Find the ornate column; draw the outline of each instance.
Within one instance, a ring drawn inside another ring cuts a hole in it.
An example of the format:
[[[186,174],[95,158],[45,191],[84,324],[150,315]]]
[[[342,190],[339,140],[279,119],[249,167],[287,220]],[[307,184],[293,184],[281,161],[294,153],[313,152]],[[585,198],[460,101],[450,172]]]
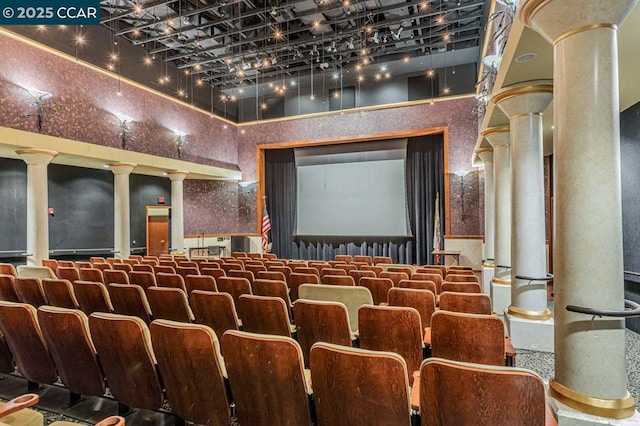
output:
[[[184,213],[183,190],[183,182],[188,173],[189,172],[175,171],[167,173],[171,181],[171,245],[173,251],[181,252],[185,252],[184,235]]]
[[[23,160],[27,165],[27,245],[26,250],[29,255],[26,260],[28,265],[32,265],[41,266],[41,260],[49,258],[48,185],[48,178],[47,169],[48,165],[59,153],[54,151],[39,149],[24,149],[15,151]]]
[[[484,245],[483,268],[482,276],[483,280],[483,290],[485,294],[490,294],[490,283],[493,278],[495,269],[495,265],[494,261],[495,257],[494,243],[495,235],[495,194],[493,149],[486,148],[475,151],[484,164]]]
[[[511,281],[510,277],[511,257],[511,180],[510,149],[509,127],[491,127],[481,133],[493,147],[494,161],[495,218],[495,235],[494,239],[495,245],[495,275],[491,282],[491,295],[494,311],[501,315],[511,303]]]
[[[138,164],[133,163],[120,162],[108,164],[114,175],[114,247],[115,253],[114,257],[123,258],[128,258],[130,254],[130,219],[129,176],[132,171]]]
[[[512,285],[511,304],[505,317],[513,343],[516,348],[539,350],[553,353],[553,324],[550,311],[547,306],[546,276],[547,272],[544,187],[543,144],[542,114],[551,102],[553,95],[553,87],[550,81],[535,81],[510,86],[498,91],[491,100],[510,118],[512,203],[511,276]]]
[[[617,28],[638,0],[528,0],[521,7],[521,17],[524,22],[554,45],[554,139],[555,227],[554,250],[555,330],[555,377],[550,380],[550,393],[557,400],[579,411],[612,418],[625,418],[634,414],[635,402],[627,390],[625,359],[625,319],[587,315],[566,311],[566,305],[574,305],[599,309],[624,310],[624,298],[621,205]]]

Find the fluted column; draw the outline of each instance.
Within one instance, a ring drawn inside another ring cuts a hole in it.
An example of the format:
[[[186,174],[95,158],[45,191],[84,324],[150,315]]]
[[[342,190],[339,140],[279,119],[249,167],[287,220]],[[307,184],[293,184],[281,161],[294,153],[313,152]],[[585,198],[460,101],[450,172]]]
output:
[[[133,163],[118,162],[109,164],[109,166],[114,175],[114,243],[115,257],[126,259],[130,254],[130,219],[129,176],[137,164]]]
[[[511,161],[511,197],[512,205],[511,228],[512,232],[511,245],[511,279],[512,283],[511,304],[508,310],[511,315],[533,320],[547,320],[551,318],[551,313],[547,306],[547,294],[545,277],[547,273],[544,188],[543,141],[542,114],[552,100],[553,86],[548,82],[529,82],[507,87],[499,91],[491,99],[510,119]],[[530,278],[542,278],[534,281]]]
[[[627,390],[625,359],[625,319],[587,315],[566,311],[567,305],[616,310],[624,310],[624,292],[621,205],[617,28],[638,0],[528,0],[521,7],[521,17],[524,22],[554,45],[554,140],[555,226],[554,250],[555,332],[555,377],[550,380],[551,395],[568,406],[587,413],[616,418],[628,417],[634,414],[634,401]]]
[[[184,211],[183,188],[183,182],[188,173],[189,172],[175,171],[167,173],[171,181],[171,244],[173,251],[181,252],[185,252],[184,235]]]
[[[495,265],[494,261],[495,257],[494,243],[495,237],[495,194],[493,149],[487,148],[475,151],[484,164],[484,245],[483,268],[483,292],[490,295],[490,283],[493,278]]]
[[[55,151],[36,149],[24,149],[15,151],[27,165],[27,245],[26,250],[29,255],[26,260],[28,265],[33,265],[40,266],[43,259],[49,259],[48,192],[48,176],[47,169],[48,165],[59,153]]]
[[[488,128],[482,134],[493,147],[494,161],[495,216],[494,228],[495,256],[495,274],[491,283],[491,293],[494,312],[502,314],[509,305],[511,298],[511,283],[510,276],[511,256],[511,174],[509,126]]]

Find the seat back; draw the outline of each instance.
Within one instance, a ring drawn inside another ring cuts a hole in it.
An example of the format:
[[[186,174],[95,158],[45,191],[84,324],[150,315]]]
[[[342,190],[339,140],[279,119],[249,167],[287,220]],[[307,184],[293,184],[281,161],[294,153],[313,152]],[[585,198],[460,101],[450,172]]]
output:
[[[111,265],[119,264],[123,263],[121,258],[105,258],[106,262]]]
[[[112,269],[115,270],[127,272],[131,272],[133,269],[131,264],[125,263],[117,263],[112,265]]]
[[[158,287],[163,287],[174,288],[179,289],[186,293],[186,287],[184,282],[184,278],[180,275],[175,273],[174,274],[164,273],[156,273],[156,283]]]
[[[133,271],[138,272],[149,272],[153,274],[155,272],[154,271],[152,266],[148,264],[135,264],[137,265],[132,265]]]
[[[288,266],[272,266],[267,270],[270,272],[279,272],[285,275],[285,281],[292,272],[294,272],[291,270],[293,269]]]
[[[410,275],[405,272],[394,272],[384,271],[379,274],[380,279],[381,278],[388,278],[392,280],[394,287],[398,287],[401,280],[408,280]]]
[[[170,401],[172,412],[181,418],[199,424],[223,425],[229,424],[231,415],[225,382],[226,370],[220,350],[219,342],[214,332],[207,326],[196,324],[188,324],[165,320],[154,320],[149,329],[154,351],[166,391],[167,399]]]
[[[323,285],[315,285],[303,284],[300,288],[300,298],[304,299],[326,301],[334,301],[344,304],[348,312],[351,330],[354,333],[357,329],[357,317],[358,309],[364,305],[373,305],[373,301],[371,293],[367,288],[359,286],[355,287]]]
[[[156,280],[155,276],[152,272],[138,271],[135,270],[128,273],[129,281],[130,284],[139,286],[146,290],[147,288],[151,287],[156,286]]]
[[[416,272],[417,273],[412,274],[411,279],[414,280],[427,281],[433,281],[437,289],[435,294],[439,294],[443,291],[441,289],[443,280],[442,277],[438,271],[435,271],[431,273],[423,273],[425,272],[420,273]]]
[[[162,273],[169,274],[175,274],[175,268],[171,266],[163,265],[152,265],[154,272],[154,274]]]
[[[335,257],[335,261],[342,261],[346,263],[350,263],[353,261],[353,257],[350,255],[336,255]]]
[[[322,281],[324,277],[329,275],[336,276],[346,276],[348,275],[346,270],[342,269],[332,268],[324,268],[320,271],[320,275],[321,281]]]
[[[444,280],[444,281],[453,282],[466,282],[479,283],[479,282],[478,278],[474,275],[469,275],[451,274],[447,274]]]
[[[104,281],[105,285],[114,284],[130,284],[127,272],[120,270],[115,270],[112,269],[103,271]]]
[[[200,290],[195,290],[191,293],[190,300],[190,304],[194,314],[195,322],[206,325],[213,329],[220,340],[225,331],[230,330],[239,330],[239,325],[237,313],[233,299],[229,293],[219,293]]]
[[[319,284],[319,276],[316,274],[294,272],[288,277],[287,284],[290,290],[290,296],[292,301],[298,300],[299,296],[299,287],[303,284]],[[312,268],[304,268],[307,269],[314,269]],[[301,268],[296,268],[297,270]]]
[[[174,321],[187,322],[193,321],[194,317],[190,307],[188,303],[186,293],[182,290],[178,288],[168,287],[151,287],[146,290],[148,300],[154,319],[166,319]]]
[[[317,275],[319,278],[319,272],[317,268],[309,266],[299,266],[294,268],[293,269],[293,273],[306,274]]]
[[[13,358],[6,341],[5,337],[4,337],[0,331],[0,373],[12,373],[14,370],[14,362]]]
[[[89,333],[88,318],[83,312],[77,310],[48,306],[41,306],[36,313],[43,335],[56,366],[61,380],[71,392],[82,395],[103,396],[105,392],[105,383],[103,374],[99,365],[95,349]]]
[[[113,308],[107,288],[102,282],[81,281],[74,281],[72,285],[81,310],[87,315],[89,315],[94,312],[112,312]]]
[[[111,270],[111,265],[105,262],[106,263],[93,263],[93,268],[101,270],[103,273],[103,277],[104,275],[104,271],[107,270]]]
[[[253,273],[254,277],[256,277],[258,272],[265,272],[268,270],[267,269],[264,265],[260,264],[247,264],[246,266],[245,264],[245,269]]]
[[[453,265],[447,268],[447,272],[460,271],[473,271],[473,268],[470,266]]]
[[[393,263],[391,257],[381,256],[374,256],[373,259],[373,263],[374,265],[381,264],[391,264]]]
[[[287,337],[262,335],[237,331],[227,331],[222,338],[222,346],[231,389],[236,405],[238,422],[243,425],[265,426],[278,425],[312,425],[309,401],[310,390],[305,380],[300,346],[292,339]]]
[[[277,297],[281,298],[285,303],[285,304],[289,309],[291,307],[291,303],[289,295],[288,288],[286,282],[282,281],[274,280],[268,280],[256,279],[253,284],[252,289],[254,295],[262,296]],[[287,310],[291,313],[290,309]]]
[[[195,290],[200,290],[217,292],[217,287],[215,279],[211,276],[207,275],[188,275],[184,278],[185,282],[185,286],[187,290],[187,294],[190,298],[191,293]]]
[[[330,285],[353,286],[355,286],[355,281],[352,276],[342,275],[326,275],[320,279],[323,284]]]
[[[199,268],[198,262],[194,261],[181,261],[178,263],[178,267],[184,267]]]
[[[89,326],[91,335],[112,394],[120,403],[132,407],[150,409],[159,409],[164,401],[161,383],[157,373],[155,356],[153,351],[147,326],[140,318],[115,314],[103,313],[93,313],[89,318]]]
[[[16,285],[16,290],[21,302],[29,304],[37,308],[42,305],[46,305],[47,303],[40,278],[31,278],[17,277],[15,281]]]
[[[376,275],[374,271],[356,270],[352,270],[348,272],[349,277],[350,275],[354,280],[356,285],[359,285],[359,280],[363,277],[376,278]]]
[[[19,372],[28,380],[37,383],[54,383],[57,379],[57,374],[37,320],[37,310],[32,305],[4,301],[0,301],[0,329],[10,350]]]
[[[15,287],[15,276],[7,274],[0,274],[0,300],[12,302],[19,302],[20,300]]]
[[[309,366],[309,353],[314,343],[319,342],[327,342],[345,346],[352,346],[351,329],[349,325],[349,314],[344,304],[338,302],[322,301],[300,299],[294,303],[294,315],[296,323],[298,338],[303,354],[306,366]]]
[[[450,282],[444,281],[442,287],[442,292],[450,292],[471,293],[475,293],[477,294],[482,293],[482,289],[480,285],[474,282]]]
[[[264,253],[263,256],[264,259],[268,259],[270,261],[275,261],[277,259],[277,255],[276,255],[272,253]]]
[[[71,282],[73,282],[80,279],[79,270],[74,266],[69,267],[59,266],[56,272],[57,276],[61,279],[65,279]]]
[[[254,275],[251,271],[245,270],[231,269],[233,270],[231,270],[227,272],[227,276],[232,277],[246,278],[252,284],[255,278]],[[265,273],[267,272],[262,272]]]
[[[492,306],[490,296],[483,294],[469,293],[445,292],[440,295],[440,309],[445,311],[462,312],[466,313],[490,315],[492,312]]]
[[[411,385],[413,381],[413,371],[419,371],[423,356],[423,333],[420,315],[418,311],[409,307],[381,306],[362,306],[359,311],[358,315],[360,348],[379,351],[395,352],[403,357],[408,369],[408,380]]]
[[[220,277],[217,281],[218,291],[227,293],[231,295],[237,308],[238,305],[239,297],[243,294],[252,294],[251,286],[248,280],[244,278],[232,277],[228,277]]]
[[[393,287],[393,283],[391,279],[387,278],[365,277],[360,279],[358,286],[367,288],[370,292],[372,296],[374,305],[379,305],[387,302],[388,294],[389,290]]]
[[[414,273],[414,269],[413,266],[409,265],[395,264],[382,264],[381,266],[388,272],[402,272],[406,273],[410,278],[413,273]]]
[[[403,288],[407,288],[427,290],[431,291],[433,294],[437,294],[437,288],[436,284],[432,281],[428,280],[415,280],[412,279],[408,280],[400,280],[398,287]]]
[[[371,351],[362,349],[348,348],[325,343],[318,343],[311,349],[311,372],[317,416],[319,425],[353,425],[366,423],[393,426],[407,426],[411,424],[409,397],[409,384],[407,380],[407,367],[401,356],[395,353]]]
[[[134,316],[139,318],[147,324],[151,322],[151,310],[145,293],[143,288],[137,285],[121,284],[109,284],[108,289],[113,307],[115,313],[123,315]]]
[[[0,263],[0,274],[5,275],[10,275],[15,277],[19,276],[13,264],[9,263]]]
[[[50,268],[53,272],[57,271],[58,264],[57,260],[51,259],[43,259],[42,262],[42,266]]]
[[[185,266],[178,266],[176,269],[176,273],[184,278],[188,275],[199,275],[200,273],[198,267],[196,266],[189,267]]]
[[[264,334],[277,335],[291,337],[291,332],[288,306],[285,303],[283,299],[277,297],[250,295],[240,295],[237,309],[239,317],[242,318],[243,330],[248,332]]]
[[[380,273],[385,272],[381,266],[375,266],[367,264],[363,264],[365,265],[360,266],[359,270],[366,271],[373,271],[376,275],[376,277],[380,277]]]
[[[261,271],[257,273],[256,277],[259,279],[264,279],[275,280],[286,281],[286,276],[283,272],[277,271],[269,270],[267,271]]]
[[[433,313],[431,323],[432,355],[436,357],[459,361],[501,366],[505,366],[505,344],[504,325],[498,317],[491,316],[442,311]]]
[[[18,276],[25,278],[37,278],[41,279],[46,278],[50,278],[54,279],[57,278],[53,270],[48,267],[44,266],[35,266],[19,265],[17,268]]]
[[[361,255],[355,255],[353,259],[354,262],[364,262],[368,264],[369,265],[373,265],[373,261],[371,256]]]
[[[421,422],[423,426],[440,426],[474,424],[526,426],[531,425],[544,425],[546,408],[544,384],[540,377],[531,371],[510,367],[499,367],[471,364],[436,358],[430,358],[422,364],[420,376],[420,402]]]
[[[403,288],[392,288],[388,294],[388,302],[389,306],[411,307],[415,309],[419,312],[421,319],[421,323],[423,327],[431,327],[431,318],[436,309],[436,300],[435,296],[431,291],[427,290]]]
[[[222,269],[218,268],[208,268],[204,267],[200,269],[200,271],[201,275],[205,275],[213,277],[216,281],[216,284],[219,278],[223,276],[226,276],[226,272]]]
[[[447,267],[444,265],[424,265],[416,269],[416,272],[430,272],[425,270],[438,271],[443,278],[446,275],[447,271]]]
[[[99,282],[104,284],[104,279],[102,271],[98,269],[94,268],[82,268],[78,269],[80,280],[84,281]]]
[[[78,309],[78,302],[75,296],[72,285],[67,279],[43,279],[42,284],[44,293],[49,305],[73,309]]]

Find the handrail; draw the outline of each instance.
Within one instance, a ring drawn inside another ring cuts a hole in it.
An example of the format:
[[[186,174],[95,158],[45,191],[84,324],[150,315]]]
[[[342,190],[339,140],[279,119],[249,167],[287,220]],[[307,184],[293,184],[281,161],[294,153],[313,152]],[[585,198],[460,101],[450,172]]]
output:
[[[61,249],[49,250],[50,255],[51,254],[60,253],[69,253],[74,254],[72,253],[93,252],[114,252],[112,248],[92,248],[90,249]]]
[[[624,299],[625,309],[621,311],[615,310],[599,309],[575,306],[576,305],[567,305],[566,308],[567,311],[575,312],[590,315],[601,317],[605,316],[610,317],[617,317],[626,318],[640,316],[640,304],[627,299]]]
[[[504,269],[509,270],[511,269],[511,266],[501,265],[495,265],[496,268]]]
[[[526,280],[528,281],[527,285],[529,285],[534,281],[547,281],[545,282],[552,281],[554,280],[553,274],[548,273],[547,272],[546,277],[531,277],[527,276],[517,275],[513,278],[517,279]]]
[[[20,256],[28,256],[30,255],[26,253],[26,250],[7,250],[3,251],[0,251],[0,254],[14,254],[14,253]]]

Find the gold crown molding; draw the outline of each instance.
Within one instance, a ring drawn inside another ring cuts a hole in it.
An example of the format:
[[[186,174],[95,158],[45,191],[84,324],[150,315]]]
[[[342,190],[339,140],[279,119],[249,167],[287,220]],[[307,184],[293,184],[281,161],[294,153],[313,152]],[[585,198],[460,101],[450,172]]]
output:
[[[509,126],[501,126],[497,127],[490,127],[481,132],[481,136],[485,137],[492,134],[499,133],[509,132],[510,130]]]
[[[496,267],[495,266],[495,263],[484,261],[482,264],[483,267],[492,268]]]
[[[531,21],[534,15],[542,8],[552,0],[528,0],[522,7],[520,13],[520,19],[526,26],[531,27]]]
[[[519,308],[513,306],[509,306],[508,311],[511,315],[522,318],[532,320],[547,320],[551,319],[552,315],[549,309],[542,311],[532,311]]]
[[[113,163],[108,163],[108,166],[111,167],[131,167],[135,168],[138,164],[137,163],[125,162],[111,162]]]
[[[511,286],[511,279],[510,277],[506,278],[497,277],[493,277],[492,279],[492,283],[495,284],[500,285]]]
[[[51,150],[41,149],[20,149],[15,151],[17,155],[48,155],[52,157],[56,157],[59,153],[59,152]]]
[[[530,112],[526,113],[522,113],[516,114],[510,117],[510,120],[513,120],[518,118],[530,116],[535,115],[542,116],[543,114],[539,112]]]
[[[628,391],[625,397],[621,399],[606,399],[596,398],[571,389],[557,382],[554,378],[550,378],[549,385],[550,395],[562,403],[577,410],[590,414],[603,417],[617,419],[622,419],[630,417],[635,413],[635,401]]]
[[[553,93],[553,85],[549,84],[542,84],[538,85],[521,86],[510,88],[506,88],[496,94],[492,97],[491,102],[497,105],[501,102],[514,97],[523,95],[527,94],[542,93]]]
[[[553,44],[554,48],[558,43],[566,38],[579,33],[595,29],[603,28],[612,29],[613,31],[617,31],[619,27],[615,24],[607,23],[600,23],[588,25],[573,29],[562,34],[554,40]]]

